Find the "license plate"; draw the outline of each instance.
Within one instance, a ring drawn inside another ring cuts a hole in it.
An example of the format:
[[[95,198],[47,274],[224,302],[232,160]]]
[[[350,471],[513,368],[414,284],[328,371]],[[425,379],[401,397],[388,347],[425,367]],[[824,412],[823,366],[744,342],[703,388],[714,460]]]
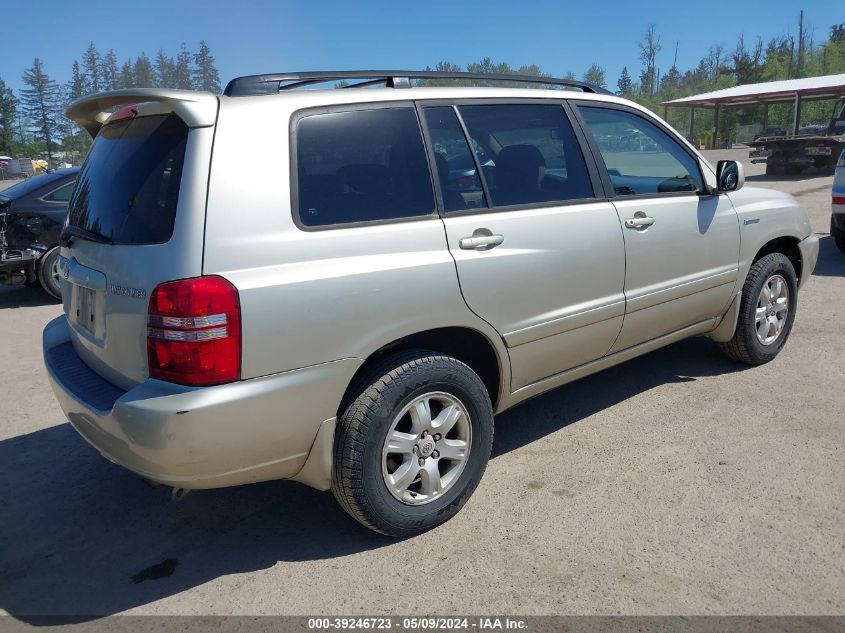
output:
[[[78,285],[77,290],[77,307],[76,311],[77,323],[84,329],[93,335],[95,330],[95,317],[96,295],[95,291]]]
[[[831,148],[823,146],[821,147],[810,147],[806,148],[806,154],[809,155],[818,156],[823,155],[827,156],[831,155]]]

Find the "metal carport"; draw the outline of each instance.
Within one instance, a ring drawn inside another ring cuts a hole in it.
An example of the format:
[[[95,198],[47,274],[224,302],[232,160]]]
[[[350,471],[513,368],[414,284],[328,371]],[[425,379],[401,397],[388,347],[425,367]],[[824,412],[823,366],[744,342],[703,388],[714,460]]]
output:
[[[776,81],[742,85],[663,102],[665,119],[669,108],[690,108],[689,129],[692,134],[696,108],[714,109],[713,131],[709,149],[716,148],[720,109],[724,107],[749,106],[764,105],[764,113],[763,128],[768,126],[768,108],[771,104],[793,102],[793,116],[792,133],[796,134],[800,127],[801,102],[845,97],[845,73],[807,78]]]

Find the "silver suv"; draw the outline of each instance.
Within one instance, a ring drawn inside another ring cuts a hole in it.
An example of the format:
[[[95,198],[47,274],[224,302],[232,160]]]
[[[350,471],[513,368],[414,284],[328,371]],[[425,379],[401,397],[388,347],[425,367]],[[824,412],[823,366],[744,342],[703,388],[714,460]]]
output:
[[[493,439],[493,416],[528,398],[688,336],[707,335],[738,361],[756,365],[774,359],[788,338],[796,313],[797,293],[817,263],[818,242],[804,213],[789,194],[745,187],[741,164],[722,160],[715,170],[689,143],[647,109],[582,83],[542,78],[549,88],[420,87],[445,77],[436,73],[363,71],[242,77],[231,82],[223,95],[138,88],[96,95],[74,103],[67,113],[96,137],[72,195],[59,264],[65,313],[43,332],[44,355],[53,388],[73,427],[104,456],[152,481],[183,491],[282,478],[329,490],[356,520],[384,534],[407,537],[438,525],[456,514],[475,489],[486,467]],[[349,89],[296,90],[304,86],[342,80],[352,83]],[[451,74],[448,78],[492,80],[503,77]],[[509,81],[538,83],[538,77],[507,77]]]

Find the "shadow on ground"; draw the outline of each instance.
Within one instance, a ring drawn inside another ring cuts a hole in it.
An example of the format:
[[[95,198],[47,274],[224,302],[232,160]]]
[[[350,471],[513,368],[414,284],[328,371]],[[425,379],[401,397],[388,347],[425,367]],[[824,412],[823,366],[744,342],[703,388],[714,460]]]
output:
[[[226,575],[254,571],[298,561],[334,558],[390,545],[393,541],[369,532],[344,514],[330,494],[318,492],[292,482],[271,482],[229,489],[194,492],[179,503],[170,502],[167,488],[149,488],[136,476],[106,461],[65,423],[0,442],[0,509],[0,607],[14,616],[34,624],[44,615],[73,616],[87,620],[145,605]],[[710,341],[693,338],[541,396],[498,417],[494,459],[653,387],[738,370],[738,366],[722,358]]]
[[[749,175],[745,177],[746,181],[757,182],[791,182],[810,181],[819,178],[833,176],[833,171],[830,167],[822,168],[811,167],[806,169],[799,174],[787,174],[771,175],[765,174]],[[824,186],[830,186],[829,182]]]
[[[818,260],[813,275],[820,276],[836,276],[845,277],[845,252],[840,251],[837,247],[833,238],[829,235],[822,235],[819,240],[819,253]]]
[[[22,307],[35,307],[47,305],[58,305],[61,301],[54,298],[45,291],[39,287],[19,286],[0,286],[0,310],[4,309]]]

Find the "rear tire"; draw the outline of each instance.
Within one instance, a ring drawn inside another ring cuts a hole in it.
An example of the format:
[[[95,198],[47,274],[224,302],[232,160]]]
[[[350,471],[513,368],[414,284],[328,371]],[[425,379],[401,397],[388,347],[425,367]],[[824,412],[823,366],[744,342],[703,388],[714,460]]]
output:
[[[372,530],[394,537],[414,536],[445,522],[459,512],[479,483],[488,462],[493,438],[493,414],[489,396],[479,376],[465,364],[451,357],[414,349],[388,356],[357,382],[338,419],[335,437],[332,491],[339,504],[355,519]]]
[[[772,253],[760,259],[752,265],[743,287],[737,325],[733,338],[728,342],[720,345],[721,350],[731,359],[750,365],[761,365],[775,358],[784,345],[791,331],[797,307],[797,278],[791,261],[782,253]]]
[[[53,297],[57,299],[61,299],[61,288],[58,276],[59,247],[57,246],[48,251],[39,260],[36,266],[37,277],[39,283],[44,290]]]

